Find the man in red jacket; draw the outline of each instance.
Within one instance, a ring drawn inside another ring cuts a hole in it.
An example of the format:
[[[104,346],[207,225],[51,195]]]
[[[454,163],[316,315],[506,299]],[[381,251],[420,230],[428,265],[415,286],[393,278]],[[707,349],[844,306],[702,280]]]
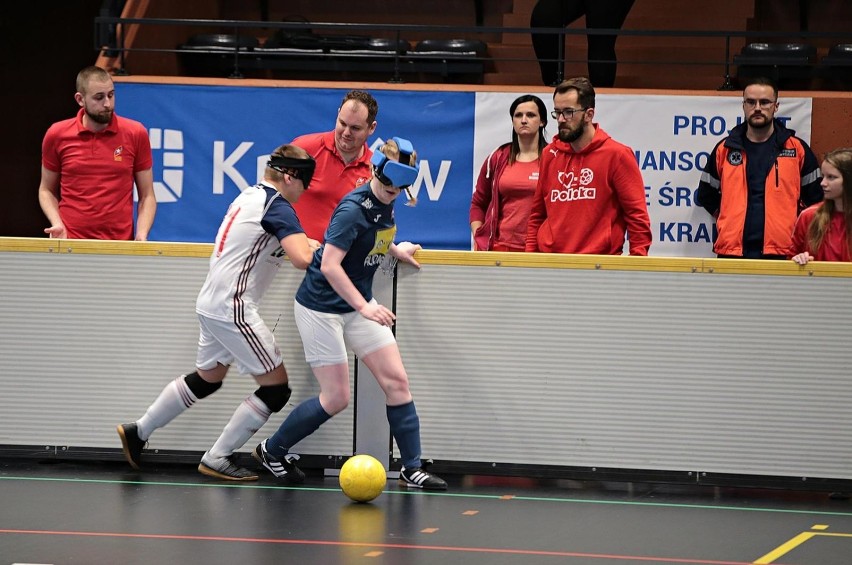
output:
[[[595,121],[595,91],[588,79],[581,77],[564,81],[557,86],[553,97],[555,110],[550,114],[558,123],[558,134],[542,153],[539,177],[527,230],[525,251],[540,252],[617,255],[622,253],[626,232],[629,237],[629,255],[647,255],[652,239],[643,180],[632,149],[614,140]]]

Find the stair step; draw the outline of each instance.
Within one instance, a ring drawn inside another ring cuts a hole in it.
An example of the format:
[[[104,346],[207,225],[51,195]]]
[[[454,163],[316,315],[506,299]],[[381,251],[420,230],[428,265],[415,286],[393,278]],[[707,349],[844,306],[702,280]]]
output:
[[[691,63],[702,62],[709,63],[704,65],[669,63],[630,62],[635,61],[657,61],[675,56],[670,52],[656,54],[645,49],[619,49],[618,77],[615,86],[625,88],[717,89],[724,81],[724,52],[711,48],[694,47],[676,54],[678,60]],[[483,79],[485,84],[541,85],[538,63],[530,46],[489,45],[490,67]],[[587,53],[574,51],[575,60],[567,61],[564,70],[564,77],[587,76],[588,68],[584,59]]]
[[[486,73],[483,77],[483,83],[487,85],[523,85],[538,88],[542,88],[541,80],[536,68],[535,74],[527,73]]]
[[[622,73],[619,67],[619,75],[615,86],[619,88],[642,89],[709,90],[717,90],[724,82],[724,75],[699,74],[676,71],[663,73],[659,73],[657,68],[655,74],[649,74],[655,70],[653,68],[648,72],[638,73],[628,72]],[[483,84],[490,85],[523,85],[538,89],[545,88],[542,84],[537,67],[527,72],[509,72],[489,73],[483,74]],[[566,71],[566,77],[579,76],[586,73],[571,73]]]
[[[717,90],[724,82],[724,76],[713,74],[699,74],[692,72],[695,67],[684,67],[660,74],[658,68],[653,76],[647,72],[636,74],[629,72],[622,73],[619,66],[619,73],[616,83],[616,87],[621,88],[652,89],[695,90]],[[654,72],[652,68],[649,72]]]

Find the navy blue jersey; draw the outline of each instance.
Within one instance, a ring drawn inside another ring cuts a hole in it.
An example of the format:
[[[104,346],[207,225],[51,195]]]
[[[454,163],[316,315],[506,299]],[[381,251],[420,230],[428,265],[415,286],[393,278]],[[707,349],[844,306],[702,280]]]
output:
[[[367,301],[372,300],[372,284],[374,275],[392,244],[396,233],[393,204],[384,204],[375,197],[369,183],[352,191],[340,201],[331,218],[324,241],[347,252],[341,266],[355,286]],[[304,279],[296,294],[296,301],[309,309],[329,313],[350,313],[354,309],[332,288],[320,270],[323,253],[322,248],[315,253]]]

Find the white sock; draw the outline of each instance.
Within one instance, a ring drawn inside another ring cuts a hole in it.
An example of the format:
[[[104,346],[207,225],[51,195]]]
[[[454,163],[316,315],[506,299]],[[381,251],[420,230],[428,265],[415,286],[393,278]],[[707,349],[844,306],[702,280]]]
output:
[[[146,441],[155,430],[167,424],[195,403],[197,399],[186,384],[184,379],[186,375],[182,375],[168,384],[153,403],[149,407],[144,415],[136,421],[139,438]]]
[[[271,415],[271,412],[262,400],[261,401],[254,393],[245,399],[235,411],[222,433],[208,452],[211,457],[216,458],[229,456],[246,443],[267,421]]]

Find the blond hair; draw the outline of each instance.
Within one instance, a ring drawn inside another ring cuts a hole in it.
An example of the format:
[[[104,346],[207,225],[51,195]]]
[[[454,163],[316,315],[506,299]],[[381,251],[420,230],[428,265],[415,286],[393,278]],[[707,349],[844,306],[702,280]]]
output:
[[[90,81],[94,80],[102,82],[112,81],[111,75],[103,68],[96,66],[88,66],[81,70],[76,77],[76,91],[85,95]]]
[[[838,148],[826,154],[824,161],[837,168],[842,177],[842,190],[841,200],[843,204],[844,225],[845,225],[847,248],[852,252],[852,207],[852,148]],[[837,211],[837,206],[833,200],[825,200],[816,212],[807,230],[807,239],[811,252],[816,253],[824,241],[833,213]]]
[[[378,151],[386,156],[387,158],[398,162],[400,157],[400,151],[399,146],[395,140],[391,139],[386,141],[383,145],[378,148]],[[407,187],[402,190],[404,190],[408,199],[406,205],[412,207],[417,205],[417,199],[413,196],[408,187]],[[412,150],[409,165],[415,168],[417,161],[417,154],[416,150]]]

